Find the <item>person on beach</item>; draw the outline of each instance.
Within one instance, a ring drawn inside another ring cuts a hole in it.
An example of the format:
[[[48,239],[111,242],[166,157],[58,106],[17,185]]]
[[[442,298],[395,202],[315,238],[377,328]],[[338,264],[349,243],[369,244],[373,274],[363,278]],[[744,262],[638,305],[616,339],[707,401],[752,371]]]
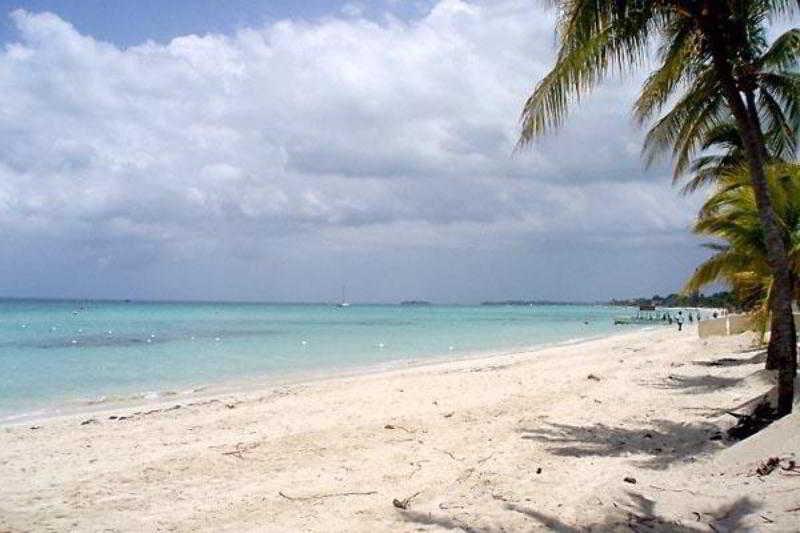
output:
[[[678,331],[682,331],[683,319],[680,312],[679,311],[679,316],[676,318],[676,322],[678,327]]]

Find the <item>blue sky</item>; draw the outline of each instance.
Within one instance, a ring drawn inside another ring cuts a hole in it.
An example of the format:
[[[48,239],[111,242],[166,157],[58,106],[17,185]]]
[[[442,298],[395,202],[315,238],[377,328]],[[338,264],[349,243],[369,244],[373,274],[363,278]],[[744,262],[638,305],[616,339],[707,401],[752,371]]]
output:
[[[137,2],[3,2],[0,62],[0,246],[0,278],[0,296],[320,301],[337,299],[344,283],[352,301],[430,300],[469,303],[488,299],[533,298],[583,301],[676,291],[706,253],[687,231],[702,196],[681,197],[672,184],[667,162],[645,169],[640,156],[643,131],[632,124],[630,107],[645,71],[625,80],[611,80],[581,104],[562,131],[515,155],[519,112],[528,93],[554,61],[553,16],[538,0],[522,0],[343,3],[230,1]]]
[[[1,0],[0,13],[6,14],[19,8],[34,12],[49,11],[72,23],[78,31],[124,47],[139,44],[149,39],[160,42],[166,42],[179,35],[213,33],[231,33],[241,28],[258,26],[286,18],[317,19],[321,17],[361,12],[364,16],[381,19],[387,12],[401,18],[409,18],[423,14],[428,2],[416,1],[391,1],[353,2],[329,0],[278,1],[272,0],[39,0],[23,0],[13,1]],[[0,41],[6,42],[15,38],[15,28],[8,19],[4,19],[0,28]]]

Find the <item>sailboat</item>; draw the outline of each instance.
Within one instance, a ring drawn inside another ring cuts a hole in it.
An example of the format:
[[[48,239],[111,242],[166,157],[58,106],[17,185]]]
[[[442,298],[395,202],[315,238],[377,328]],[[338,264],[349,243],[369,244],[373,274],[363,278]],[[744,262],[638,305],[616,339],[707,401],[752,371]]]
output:
[[[346,301],[345,292],[345,287],[343,284],[342,289],[342,294],[341,301],[336,306],[342,308],[346,307],[350,307],[350,303]]]

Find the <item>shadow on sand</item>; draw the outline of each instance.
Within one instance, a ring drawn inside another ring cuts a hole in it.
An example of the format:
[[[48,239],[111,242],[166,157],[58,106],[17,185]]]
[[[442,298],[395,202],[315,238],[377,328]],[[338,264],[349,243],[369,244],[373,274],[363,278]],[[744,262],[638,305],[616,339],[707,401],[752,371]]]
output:
[[[593,456],[614,457],[633,455],[642,455],[647,457],[633,463],[640,467],[652,469],[663,469],[678,461],[689,462],[699,456],[722,447],[721,442],[710,439],[719,433],[719,428],[712,424],[682,424],[667,420],[655,420],[649,428],[630,428],[616,427],[599,424],[585,426],[551,423],[543,427],[530,429],[524,428],[518,429],[522,439],[538,441],[550,445],[546,451],[555,455],[571,457],[589,457]]]
[[[746,497],[740,498],[729,504],[723,505],[711,510],[701,509],[693,513],[693,517],[684,521],[660,515],[656,510],[656,501],[634,492],[627,492],[630,502],[617,504],[600,520],[590,523],[583,523],[578,526],[569,524],[552,515],[540,512],[525,506],[509,503],[504,506],[507,511],[521,514],[533,520],[546,529],[560,533],[583,533],[589,531],[605,532],[610,531],[633,531],[695,533],[714,531],[737,531],[744,528],[743,519],[759,510],[760,505]],[[484,525],[443,514],[409,511],[398,512],[405,522],[423,526],[434,526],[447,530],[464,531],[470,533],[498,533],[502,531],[508,531],[511,526],[500,523],[495,525]]]
[[[398,511],[403,521],[419,525],[430,526],[435,526],[447,530],[465,531],[469,533],[491,533],[503,531],[503,528],[473,526],[466,522],[457,518],[444,514],[436,514],[409,510],[404,511]]]
[[[679,390],[688,394],[705,394],[721,390],[735,386],[741,383],[742,378],[732,378],[710,375],[699,376],[686,376],[670,375],[662,382],[651,385],[660,389]]]
[[[579,527],[569,525],[555,517],[524,507],[508,503],[506,508],[532,518],[550,530],[562,533],[580,533],[588,531],[645,531],[689,533],[715,531],[738,531],[743,526],[742,522],[744,518],[758,510],[760,505],[746,497],[740,498],[730,504],[721,506],[710,511],[694,513],[697,525],[675,520],[659,515],[655,510],[656,502],[637,493],[629,492],[630,503],[618,506],[601,521],[590,524],[583,524]]]
[[[694,361],[694,365],[709,367],[731,367],[749,365],[762,364],[766,362],[767,352],[762,348],[757,348],[757,349],[739,353],[748,353],[755,351],[755,355],[747,358],[735,358],[725,357],[708,361]]]

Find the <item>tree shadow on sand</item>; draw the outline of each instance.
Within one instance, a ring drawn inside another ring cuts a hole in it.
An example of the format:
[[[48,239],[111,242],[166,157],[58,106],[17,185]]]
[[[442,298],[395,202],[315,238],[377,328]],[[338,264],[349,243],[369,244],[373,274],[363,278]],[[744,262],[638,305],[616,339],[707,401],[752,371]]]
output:
[[[664,381],[652,385],[653,387],[661,389],[678,390],[688,394],[705,394],[721,390],[735,386],[741,383],[742,378],[733,378],[710,375],[699,376],[686,376],[670,375]]]
[[[561,533],[582,533],[590,531],[602,532],[611,531],[633,531],[695,533],[707,532],[711,530],[722,531],[736,531],[744,528],[744,518],[756,512],[761,506],[747,497],[740,498],[731,503],[711,510],[701,509],[693,513],[692,519],[683,521],[661,515],[656,510],[656,501],[634,492],[627,492],[629,502],[615,502],[605,515],[596,522],[571,525],[554,516],[514,503],[508,503],[503,507],[510,512],[522,514],[534,520],[549,530]],[[399,512],[403,521],[420,526],[432,526],[446,530],[463,531],[470,533],[497,533],[509,530],[512,524],[482,525],[445,514],[406,510]]]
[[[647,456],[633,463],[640,467],[651,469],[663,469],[678,461],[688,462],[699,456],[722,447],[718,438],[719,428],[711,423],[683,424],[667,420],[655,420],[649,428],[629,428],[608,426],[601,423],[585,426],[551,423],[539,428],[518,428],[522,439],[538,441],[550,445],[546,451],[554,455],[572,457],[589,457],[593,456],[614,457],[633,455]]]
[[[561,533],[581,533],[589,531],[632,531],[695,533],[706,532],[710,529],[716,531],[737,531],[743,528],[743,519],[759,509],[760,505],[746,497],[739,498],[731,504],[723,505],[710,511],[694,512],[696,524],[668,518],[657,513],[655,509],[656,501],[632,492],[627,492],[631,503],[615,505],[615,509],[598,522],[589,524],[583,524],[579,527],[567,524],[556,517],[525,507],[508,503],[505,508],[525,515],[539,522],[548,529]]]
[[[483,527],[469,524],[463,520],[444,514],[436,514],[435,513],[407,510],[399,512],[402,520],[406,522],[424,526],[434,526],[442,529],[449,530],[462,531],[470,533],[492,533],[503,530],[492,527]]]
[[[762,364],[766,362],[767,352],[762,347],[742,353],[748,353],[755,351],[756,353],[750,357],[744,358],[739,358],[725,357],[708,361],[694,361],[694,365],[709,367],[732,367],[748,365]]]

